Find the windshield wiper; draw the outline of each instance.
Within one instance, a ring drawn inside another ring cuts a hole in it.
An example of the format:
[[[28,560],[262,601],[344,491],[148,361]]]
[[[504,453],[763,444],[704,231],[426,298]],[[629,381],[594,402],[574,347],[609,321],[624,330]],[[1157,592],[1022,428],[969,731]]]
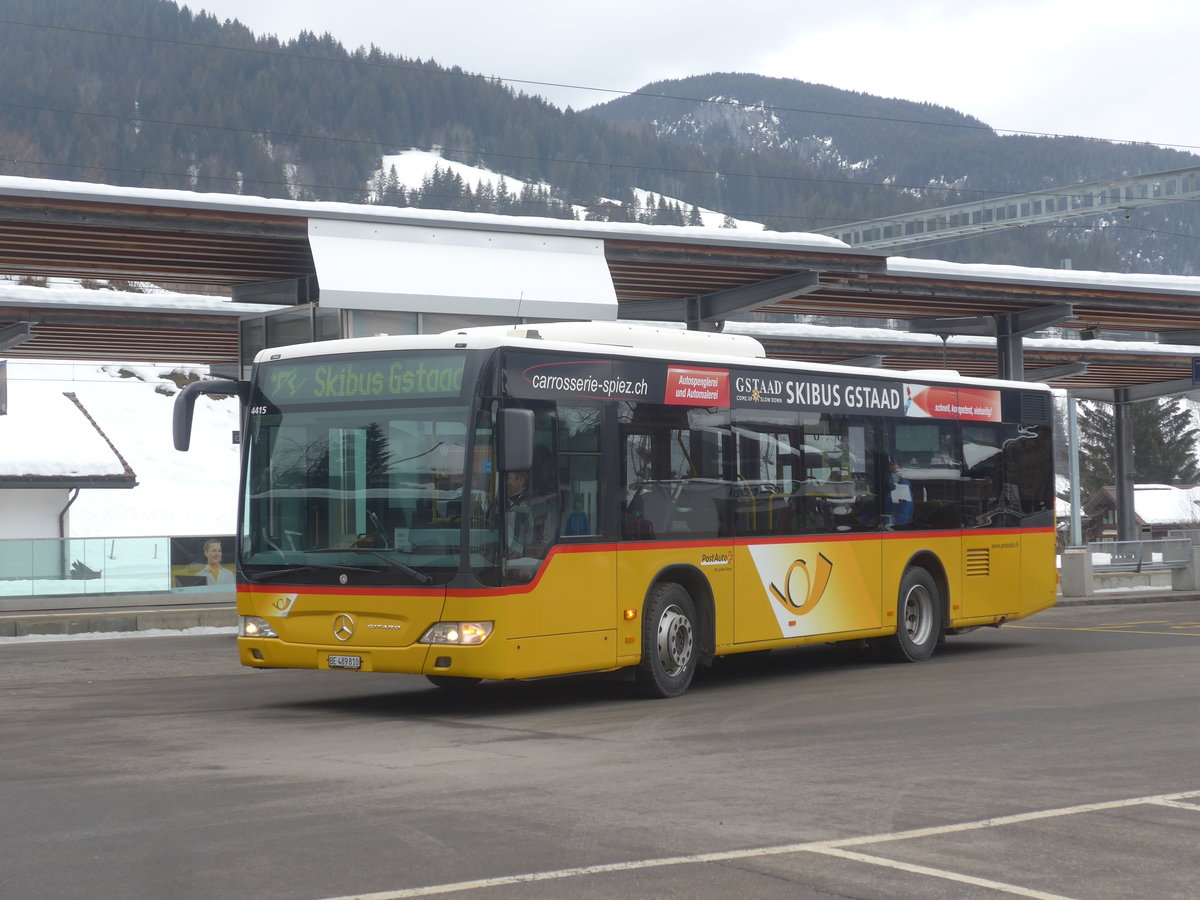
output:
[[[393,570],[402,572],[422,584],[430,584],[433,580],[432,576],[397,561],[375,550],[368,548],[359,547],[349,549],[354,553],[371,555],[383,561]],[[332,552],[330,551],[316,551],[320,552]]]
[[[420,584],[426,585],[433,582],[433,577],[402,563],[397,562],[376,551],[365,548],[320,548],[303,552],[316,554],[351,553],[360,555],[367,554],[376,557],[386,563],[389,571],[397,571],[411,578]],[[281,567],[251,574],[254,580],[269,579],[279,576],[291,575],[313,570],[325,571],[336,570],[344,570],[372,574],[377,574],[377,568],[364,565],[352,565],[341,563],[337,563],[327,566],[304,564]]]
[[[372,548],[362,547],[340,548],[330,547],[303,551],[312,554],[325,554],[348,553],[358,555],[368,555],[376,557],[388,565],[390,571],[398,571],[412,578],[421,584],[430,584],[433,580],[432,576],[397,561]],[[358,566],[341,564],[334,567],[358,571],[370,572],[372,570],[364,566]]]
[[[261,572],[254,573],[250,573],[253,580],[269,579],[281,575],[291,575],[310,570],[326,568],[312,565],[296,565],[292,566],[286,566]]]

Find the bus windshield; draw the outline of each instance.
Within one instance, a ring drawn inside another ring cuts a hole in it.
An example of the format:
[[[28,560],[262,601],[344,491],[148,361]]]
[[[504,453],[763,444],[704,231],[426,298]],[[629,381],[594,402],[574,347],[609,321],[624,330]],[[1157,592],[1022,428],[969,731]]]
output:
[[[345,583],[344,575],[359,584],[414,585],[444,584],[459,570],[470,408],[462,396],[464,356],[416,354],[381,362],[335,359],[318,363],[272,364],[261,367],[248,418],[245,450],[247,476],[241,528],[240,559],[244,575],[252,581],[321,584]]]

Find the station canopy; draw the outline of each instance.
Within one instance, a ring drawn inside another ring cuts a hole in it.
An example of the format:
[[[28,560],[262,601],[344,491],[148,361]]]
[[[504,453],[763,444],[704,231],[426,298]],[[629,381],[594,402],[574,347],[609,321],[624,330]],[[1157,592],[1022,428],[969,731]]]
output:
[[[62,293],[0,283],[0,356],[237,363],[239,319],[291,305],[448,312],[538,318],[646,320],[753,333],[774,357],[911,369],[949,368],[971,375],[1013,377],[1011,355],[1019,352],[1018,374],[1087,396],[1142,391],[1146,396],[1190,385],[1193,356],[1200,355],[1200,278],[957,264],[891,257],[820,235],[567,221],[143,189],[0,176],[0,273],[26,280],[48,277],[155,283],[177,293],[136,296],[84,290]],[[877,322],[880,327],[837,327],[849,318]],[[1032,337],[1052,325],[1061,337]],[[1138,341],[1112,340],[1124,331]]]

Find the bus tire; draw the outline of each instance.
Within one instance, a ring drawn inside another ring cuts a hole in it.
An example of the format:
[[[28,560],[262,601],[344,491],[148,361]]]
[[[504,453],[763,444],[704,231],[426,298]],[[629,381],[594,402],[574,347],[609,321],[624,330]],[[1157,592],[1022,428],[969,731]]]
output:
[[[426,679],[433,685],[439,688],[454,691],[463,691],[476,687],[482,682],[482,678],[466,677],[462,677],[443,675],[425,675]]]
[[[905,571],[900,583],[896,613],[897,630],[894,635],[876,640],[874,645],[885,658],[898,662],[917,662],[929,659],[943,636],[942,600],[935,579],[924,567],[912,566]]]
[[[685,588],[674,582],[662,582],[653,589],[644,607],[642,657],[636,672],[636,681],[643,693],[654,698],[672,698],[683,694],[690,685],[696,670],[699,652],[698,620],[693,599]]]

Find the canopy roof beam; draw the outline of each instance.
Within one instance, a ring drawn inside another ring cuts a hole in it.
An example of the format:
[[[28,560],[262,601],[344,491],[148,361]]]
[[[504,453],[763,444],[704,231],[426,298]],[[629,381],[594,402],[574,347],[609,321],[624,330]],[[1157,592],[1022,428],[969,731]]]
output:
[[[1022,337],[1070,318],[1073,314],[1073,304],[1059,303],[1045,306],[985,316],[953,317],[910,320],[908,327],[909,332],[937,334],[945,339],[952,335],[995,336],[997,341],[997,368],[1000,379],[1024,380]]]
[[[1061,380],[1075,376],[1088,374],[1088,362],[1072,362],[1059,365],[1039,368],[1025,373],[1023,381],[1048,383]]]
[[[690,297],[645,301],[622,305],[619,317],[626,319],[686,322],[688,329],[710,329],[727,319],[775,302],[811,293],[820,287],[819,273],[811,270],[804,270],[775,278]]]
[[[6,350],[28,341],[34,336],[32,330],[32,322],[19,322],[11,325],[0,327],[0,350]]]

